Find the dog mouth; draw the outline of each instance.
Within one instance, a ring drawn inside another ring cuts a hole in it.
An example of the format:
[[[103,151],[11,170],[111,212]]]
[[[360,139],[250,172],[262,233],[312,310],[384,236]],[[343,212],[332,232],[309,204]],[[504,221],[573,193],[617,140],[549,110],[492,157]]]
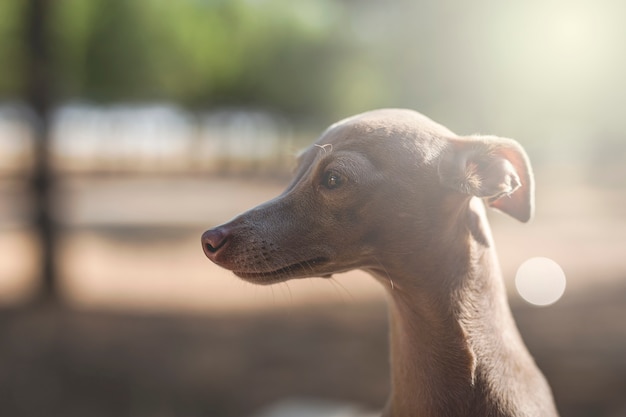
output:
[[[329,261],[327,257],[317,257],[305,261],[301,261],[284,267],[269,271],[233,271],[235,275],[247,281],[260,284],[269,284],[283,281],[291,278],[320,276],[321,275],[329,275],[325,273],[317,273],[318,268]]]

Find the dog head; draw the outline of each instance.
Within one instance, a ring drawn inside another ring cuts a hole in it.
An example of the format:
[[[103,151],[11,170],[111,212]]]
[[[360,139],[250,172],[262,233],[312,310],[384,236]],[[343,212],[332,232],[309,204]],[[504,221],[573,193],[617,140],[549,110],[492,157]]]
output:
[[[316,142],[301,154],[293,180],[280,196],[242,214],[225,224],[206,231],[202,237],[203,250],[208,258],[246,280],[261,284],[268,284],[294,278],[325,276],[353,269],[384,268],[382,259],[410,257],[442,244],[442,237],[452,233],[451,228],[464,226],[458,219],[467,208],[472,197],[483,198],[490,205],[522,221],[527,221],[532,215],[532,176],[526,155],[515,141],[491,137],[460,137],[415,111],[388,109],[369,112],[346,119],[329,127]]]

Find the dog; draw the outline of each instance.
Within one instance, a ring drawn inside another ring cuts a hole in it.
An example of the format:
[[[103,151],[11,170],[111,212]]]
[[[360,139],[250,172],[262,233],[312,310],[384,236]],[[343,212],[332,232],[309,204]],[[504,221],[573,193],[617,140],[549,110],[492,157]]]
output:
[[[204,254],[213,262],[249,282],[265,285],[305,277],[325,277],[354,269],[366,270],[386,288],[389,312],[391,367],[391,392],[382,416],[387,417],[445,416],[553,417],[558,415],[549,385],[527,350],[512,317],[485,212],[485,204],[525,223],[532,218],[534,207],[534,180],[527,154],[516,141],[493,136],[460,136],[417,112],[403,109],[380,109],[353,116],[330,126],[313,145],[300,154],[294,178],[282,194],[201,235]]]

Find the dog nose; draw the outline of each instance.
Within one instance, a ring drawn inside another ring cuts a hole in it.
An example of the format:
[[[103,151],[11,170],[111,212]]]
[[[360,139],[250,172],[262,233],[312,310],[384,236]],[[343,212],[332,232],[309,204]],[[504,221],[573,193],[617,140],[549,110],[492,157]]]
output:
[[[210,229],[204,232],[201,239],[203,250],[205,254],[209,259],[214,260],[216,255],[220,249],[224,246],[228,239],[228,232],[222,227],[215,227],[217,228]]]

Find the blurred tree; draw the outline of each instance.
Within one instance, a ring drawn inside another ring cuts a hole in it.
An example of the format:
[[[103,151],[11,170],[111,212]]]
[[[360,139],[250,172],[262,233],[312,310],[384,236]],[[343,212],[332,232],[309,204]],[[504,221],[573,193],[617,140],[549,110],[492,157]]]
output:
[[[49,9],[53,3],[49,0],[30,0],[26,12],[26,57],[24,61],[25,67],[25,91],[24,95],[34,114],[32,126],[34,137],[34,156],[35,164],[31,182],[35,200],[36,225],[41,243],[41,272],[42,282],[39,300],[46,302],[58,300],[58,285],[55,264],[55,226],[51,217],[52,206],[53,174],[50,165],[49,138],[49,116],[51,104],[51,91],[50,87],[53,82],[50,71],[50,47],[47,34]]]
[[[26,2],[22,1],[2,1],[0,4],[0,99],[8,97],[17,97],[23,88],[24,78],[21,69],[25,58],[26,48],[25,42],[23,37],[25,20],[21,18],[23,15]]]
[[[291,116],[306,114],[324,114],[336,107],[336,98],[324,93],[333,89],[338,67],[351,60],[350,39],[339,24],[343,10],[338,3],[330,1],[302,1],[295,4],[282,0],[260,0],[255,2],[239,0],[166,2],[157,0],[94,0],[87,2],[80,0],[59,0],[53,17],[54,49],[59,92],[63,98],[86,98],[102,102],[154,100],[174,100],[192,107],[202,108],[220,106],[266,107]]]
[[[0,98],[24,99],[33,111],[34,170],[31,177],[33,192],[36,198],[36,223],[42,246],[42,299],[57,299],[58,287],[55,275],[55,227],[51,217],[51,207],[54,176],[49,159],[49,121],[51,110],[63,101],[77,99],[103,102],[171,100],[196,108],[227,106],[240,107],[261,107],[294,117],[313,114],[327,116],[338,108],[337,97],[326,93],[333,90],[340,67],[350,62],[352,49],[341,25],[342,8],[339,3],[329,0],[303,0],[295,4],[285,0],[220,0],[167,2],[160,0],[17,0],[0,2]]]

